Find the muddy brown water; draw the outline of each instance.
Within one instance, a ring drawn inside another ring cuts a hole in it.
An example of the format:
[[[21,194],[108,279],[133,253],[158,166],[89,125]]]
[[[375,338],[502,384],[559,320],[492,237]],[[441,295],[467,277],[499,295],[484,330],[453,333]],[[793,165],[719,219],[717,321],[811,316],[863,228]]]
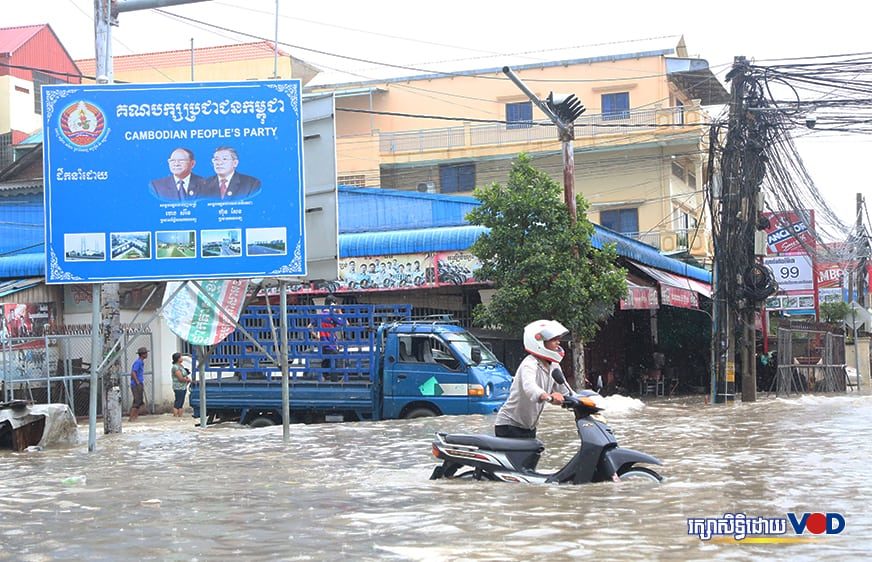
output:
[[[704,406],[700,397],[641,402],[623,397],[609,398],[606,415],[621,445],[659,456],[666,482],[658,487],[643,482],[578,486],[520,485],[492,482],[427,480],[435,463],[429,448],[433,432],[490,432],[494,417],[466,416],[375,422],[291,426],[291,442],[283,444],[281,427],[254,429],[225,424],[199,430],[193,419],[145,415],[118,435],[99,437],[95,454],[87,452],[87,424],[80,426],[80,445],[28,453],[0,452],[0,560],[429,560],[517,560],[570,559],[629,560],[868,559],[872,550],[872,475],[872,397],[849,395],[764,400],[751,404]],[[749,541],[704,541],[688,534],[687,519],[742,513],[749,517],[784,517],[787,512],[838,512],[845,518],[846,528],[838,535],[802,535],[815,541],[789,544],[755,544]],[[557,470],[578,446],[570,414],[550,406],[540,423],[540,434],[548,447],[539,468]]]

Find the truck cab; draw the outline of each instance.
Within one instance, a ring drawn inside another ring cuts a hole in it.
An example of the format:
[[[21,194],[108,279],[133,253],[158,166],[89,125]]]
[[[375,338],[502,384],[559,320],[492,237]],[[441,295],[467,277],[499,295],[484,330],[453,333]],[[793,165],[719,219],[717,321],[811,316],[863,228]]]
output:
[[[381,376],[382,393],[380,409],[383,418],[408,418],[447,414],[494,414],[507,398],[512,379],[504,367],[489,350],[471,334],[459,326],[446,322],[401,322],[386,328],[384,334],[384,358]]]

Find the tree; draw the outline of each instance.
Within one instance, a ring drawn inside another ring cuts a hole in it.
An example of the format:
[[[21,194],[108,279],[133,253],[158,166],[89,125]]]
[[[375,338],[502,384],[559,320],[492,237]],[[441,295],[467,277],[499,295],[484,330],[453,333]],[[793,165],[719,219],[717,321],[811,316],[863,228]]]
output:
[[[557,320],[571,330],[577,379],[584,380],[583,342],[593,337],[599,328],[598,323],[612,313],[616,302],[626,294],[626,271],[616,265],[617,254],[612,244],[599,250],[592,246],[593,225],[586,218],[587,202],[581,195],[576,198],[578,221],[572,226],[569,212],[562,200],[563,188],[545,173],[532,167],[528,156],[521,154],[513,165],[506,186],[498,183],[475,189],[475,196],[483,203],[466,216],[470,223],[490,228],[489,232],[479,237],[470,250],[483,263],[476,276],[494,283],[496,290],[490,303],[478,305],[474,311],[474,321],[480,325],[496,326],[513,333],[520,333],[526,324],[541,318]]]
[[[831,323],[840,323],[848,317],[851,312],[851,308],[848,303],[841,301],[837,301],[835,302],[825,302],[820,304],[819,309],[819,316],[824,322]]]

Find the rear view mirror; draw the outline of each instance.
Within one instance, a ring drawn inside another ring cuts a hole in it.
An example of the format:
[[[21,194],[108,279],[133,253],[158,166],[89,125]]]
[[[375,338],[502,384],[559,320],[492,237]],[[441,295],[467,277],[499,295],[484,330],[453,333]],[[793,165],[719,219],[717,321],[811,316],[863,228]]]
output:
[[[566,380],[564,375],[559,367],[556,367],[552,370],[551,375],[552,379],[556,382],[564,385],[566,384]]]
[[[481,349],[477,346],[473,346],[471,349],[471,358],[473,363],[477,365],[481,363],[482,357]]]

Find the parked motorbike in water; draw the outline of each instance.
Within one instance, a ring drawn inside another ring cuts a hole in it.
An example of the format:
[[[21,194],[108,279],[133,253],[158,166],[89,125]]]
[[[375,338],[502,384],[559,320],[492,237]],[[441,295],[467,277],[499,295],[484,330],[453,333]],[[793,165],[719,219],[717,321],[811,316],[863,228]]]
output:
[[[538,439],[523,439],[496,437],[482,434],[449,434],[438,432],[432,444],[433,455],[443,462],[434,469],[430,479],[451,478],[469,478],[511,482],[580,484],[594,482],[642,479],[660,483],[663,478],[655,471],[638,463],[662,465],[657,458],[638,451],[619,447],[612,431],[599,413],[603,409],[597,405],[598,393],[586,389],[577,394],[568,385],[562,372],[555,368],[551,377],[570,391],[564,395],[563,408],[573,412],[580,442],[578,451],[563,468],[551,474],[535,472],[545,445]]]

